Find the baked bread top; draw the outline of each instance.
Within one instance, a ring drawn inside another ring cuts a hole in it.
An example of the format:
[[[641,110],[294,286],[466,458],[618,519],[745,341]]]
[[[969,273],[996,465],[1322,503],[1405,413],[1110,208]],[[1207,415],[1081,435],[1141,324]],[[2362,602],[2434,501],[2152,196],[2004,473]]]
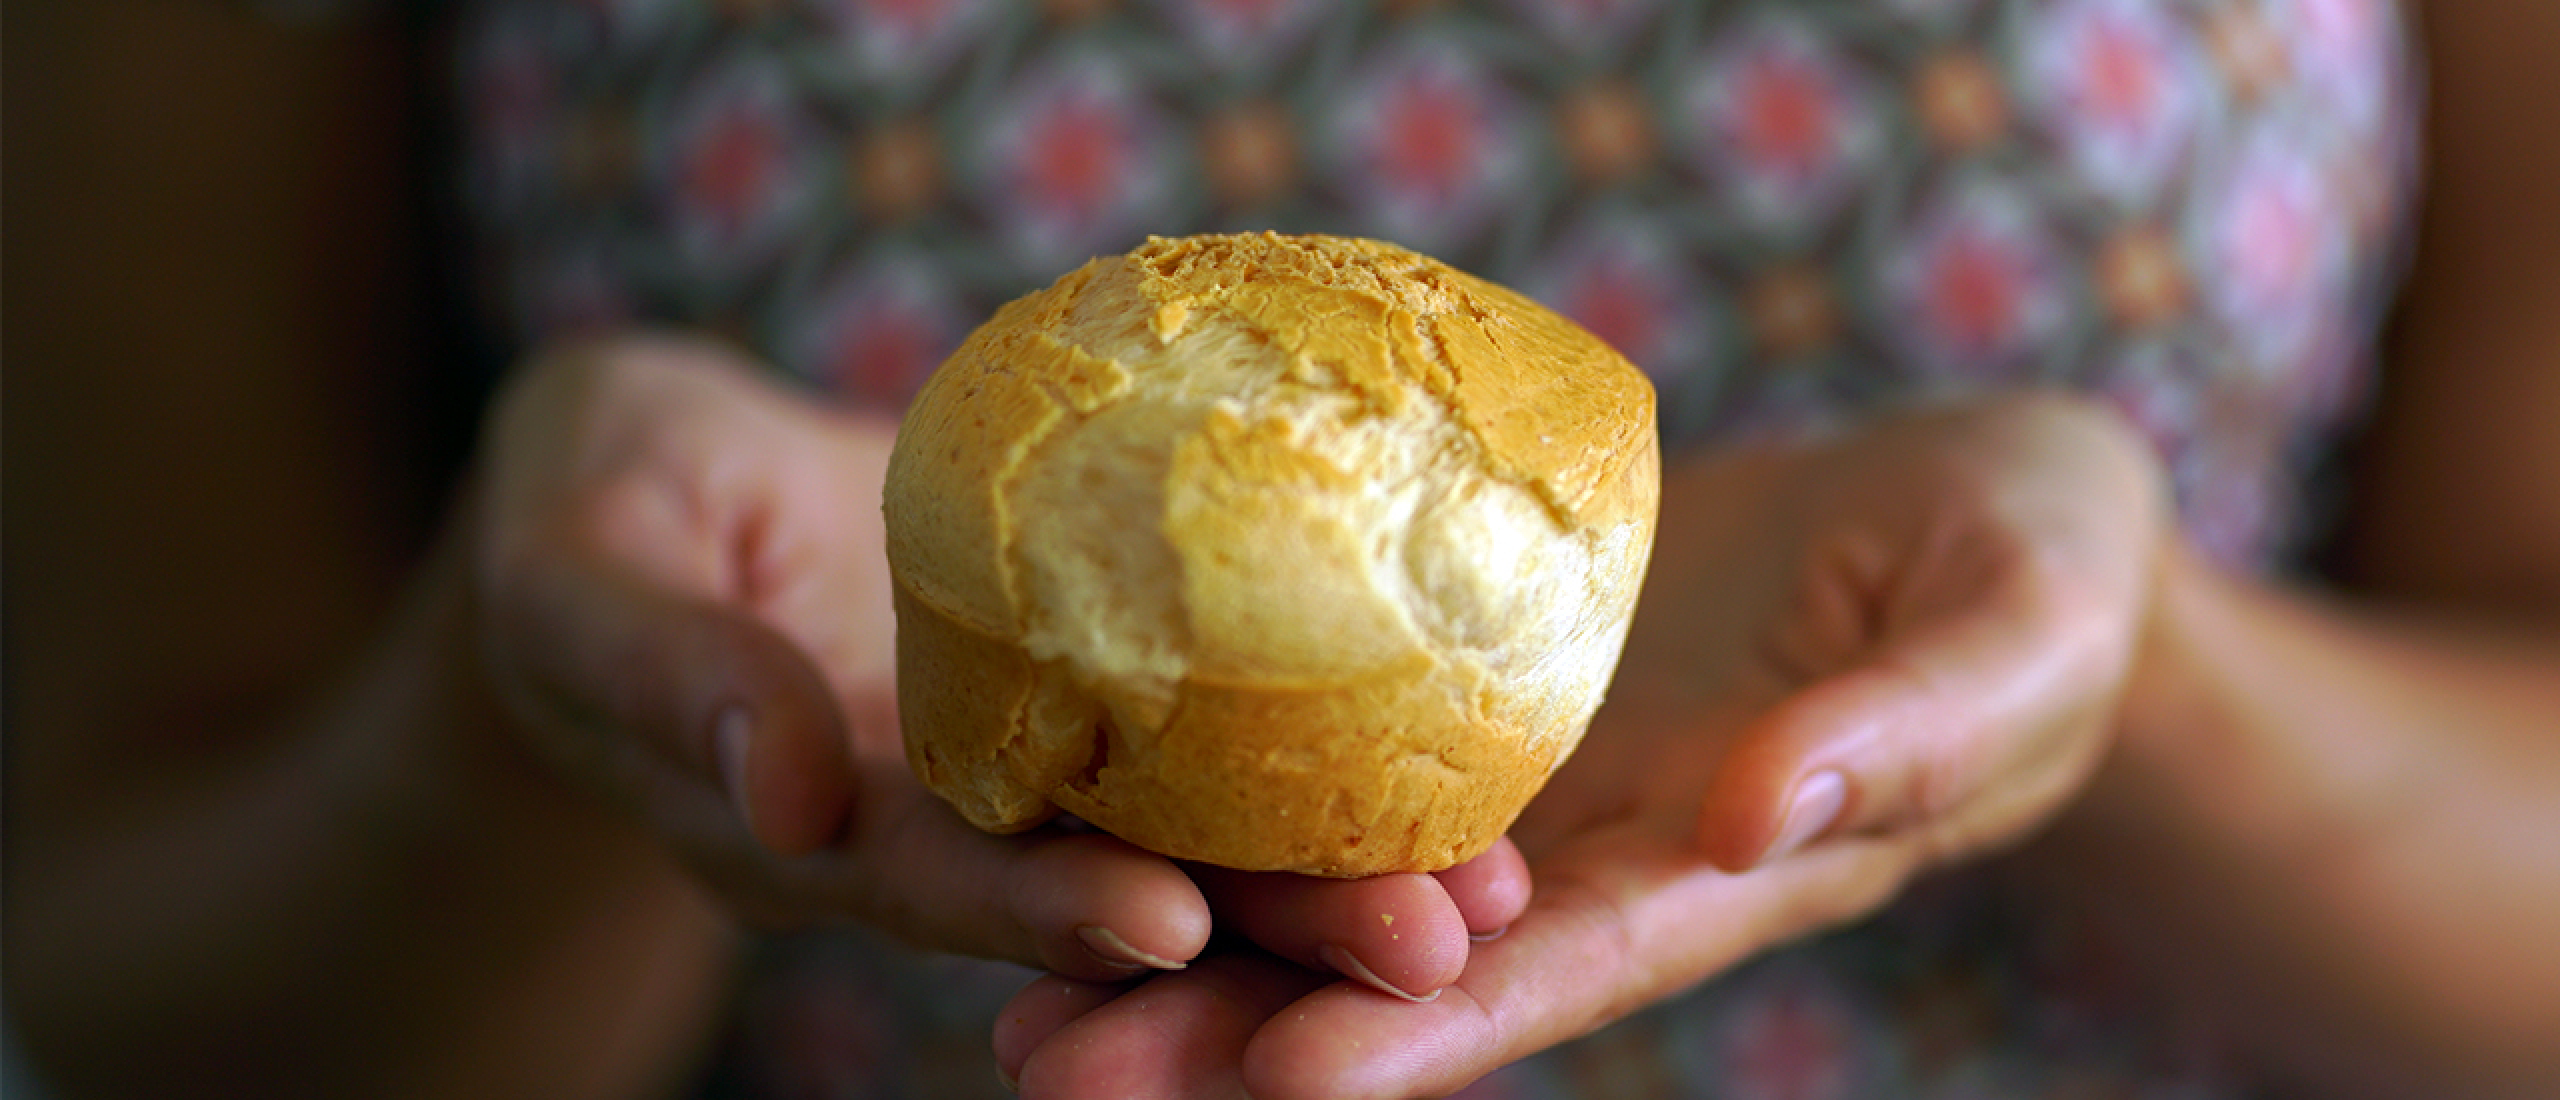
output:
[[[1264,234],[1161,240],[1090,264],[1003,308],[942,365],[909,411],[890,464],[885,504],[899,610],[901,705],[911,761],[925,781],[982,828],[1029,828],[1061,808],[1160,853],[1235,867],[1341,875],[1445,868],[1489,846],[1579,738],[1614,666],[1649,549],[1659,486],[1653,391],[1642,374],[1590,334],[1517,293],[1377,241]]]

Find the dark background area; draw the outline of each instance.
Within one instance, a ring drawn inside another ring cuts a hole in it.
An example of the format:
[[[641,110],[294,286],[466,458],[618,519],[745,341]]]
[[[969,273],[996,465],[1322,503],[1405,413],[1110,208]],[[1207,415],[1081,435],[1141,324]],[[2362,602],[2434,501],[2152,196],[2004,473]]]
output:
[[[10,4],[5,13],[5,246],[5,392],[5,719],[9,725],[92,732],[81,749],[11,749],[9,817],[80,768],[134,766],[133,748],[214,752],[279,701],[273,694],[347,663],[435,526],[490,372],[455,318],[451,206],[433,151],[440,85],[424,14],[386,8],[322,21],[270,18],[249,4],[195,0],[40,0]],[[134,744],[125,735],[188,744]]]

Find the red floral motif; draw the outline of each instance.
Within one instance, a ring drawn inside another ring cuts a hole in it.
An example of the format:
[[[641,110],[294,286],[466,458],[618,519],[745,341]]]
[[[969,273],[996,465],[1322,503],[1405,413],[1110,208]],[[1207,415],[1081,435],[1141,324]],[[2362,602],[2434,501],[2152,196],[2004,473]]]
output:
[[[1970,350],[1988,350],[2005,344],[2018,324],[2029,277],[2016,254],[1982,235],[1960,234],[1946,240],[1927,262],[1931,278],[1924,297],[1926,313],[1955,345]]]
[[[1138,217],[1160,200],[1166,188],[1156,121],[1119,75],[1106,66],[1090,63],[1032,76],[1016,87],[988,141],[995,167],[985,199],[1010,228],[1017,255],[1032,264],[1051,267],[1118,244]]]
[[[2312,255],[2323,226],[2312,223],[2315,201],[2292,173],[2243,181],[2233,198],[2225,227],[2225,258],[2232,263],[2232,285],[2263,303],[2290,296],[2312,273]]]
[[[1881,134],[1870,95],[1853,70],[1813,33],[1790,23],[1771,23],[1746,31],[1707,62],[1682,98],[1686,114],[1695,121],[1691,145],[1710,172],[1724,178],[1748,223],[1786,231],[1831,213],[1865,165],[1881,152]]]
[[[1334,178],[1387,236],[1429,251],[1479,225],[1518,178],[1523,167],[1514,119],[1490,80],[1474,61],[1445,43],[1416,44],[1384,56],[1357,87],[1342,97],[1328,133]]]
[[[1374,163],[1388,187],[1421,196],[1429,202],[1446,204],[1455,194],[1478,157],[1483,140],[1479,106],[1471,88],[1423,69],[1395,82],[1379,107],[1379,142]]]
[[[854,271],[835,279],[818,297],[793,313],[799,331],[785,334],[785,355],[795,370],[849,403],[891,411],[902,409],[959,342],[963,332],[962,317],[942,281],[920,263],[891,261]]]
[[[1658,349],[1668,319],[1653,299],[1654,284],[1619,256],[1599,258],[1579,274],[1561,305],[1570,317],[1630,358]]]
[[[2117,124],[2137,123],[2156,113],[2167,79],[2158,49],[2112,25],[2095,31],[2083,44],[2086,77],[2083,87],[2084,100],[2091,114]]]
[[[677,108],[667,126],[662,169],[676,244],[685,258],[716,272],[767,259],[783,230],[805,212],[819,190],[817,152],[809,122],[797,113],[787,84],[769,69],[743,66],[711,77]]]
[[[1740,79],[1733,134],[1740,152],[1758,168],[1798,180],[1813,176],[1831,145],[1836,98],[1822,74],[1794,58],[1772,56],[1756,59]]]
[[[1529,291],[1597,336],[1658,379],[1668,379],[1696,368],[1708,336],[1699,303],[1704,299],[1674,253],[1641,227],[1614,227],[1581,235],[1538,266],[1552,275],[1529,282]]]
[[[2291,361],[2306,349],[2326,310],[2335,309],[2350,250],[2339,229],[2347,214],[2315,159],[2302,151],[2268,138],[2254,143],[2234,163],[2200,208],[2203,262],[2197,266],[2216,313],[2243,346],[2255,351],[2260,367]]]
[[[2199,58],[2193,40],[2154,4],[2131,0],[2083,0],[2050,8],[2028,40],[2025,64],[2029,93],[2045,126],[2083,180],[2103,194],[2132,202],[2155,196],[2192,140],[2201,107]]]
[[[746,221],[754,202],[770,187],[779,167],[784,142],[779,124],[769,116],[746,106],[733,106],[717,114],[707,125],[704,137],[684,163],[683,186],[689,200],[698,205],[708,220],[724,235],[735,235]]]
[[[846,320],[835,358],[828,364],[827,375],[833,390],[848,399],[886,409],[901,408],[950,349],[940,328],[913,313],[866,302],[864,308]]]
[[[1128,144],[1127,128],[1120,113],[1088,99],[1076,98],[1054,102],[1031,123],[1034,134],[1025,152],[1020,178],[1031,201],[1051,207],[1070,220],[1089,221],[1107,201],[1110,186],[1117,181]]]
[[[2015,360],[2053,334],[2063,320],[2066,308],[2048,243],[2036,226],[2024,196],[2007,187],[1979,186],[1925,215],[1899,255],[1888,261],[1885,279],[1895,309],[1908,327],[1895,340],[1935,368],[1982,378]]]

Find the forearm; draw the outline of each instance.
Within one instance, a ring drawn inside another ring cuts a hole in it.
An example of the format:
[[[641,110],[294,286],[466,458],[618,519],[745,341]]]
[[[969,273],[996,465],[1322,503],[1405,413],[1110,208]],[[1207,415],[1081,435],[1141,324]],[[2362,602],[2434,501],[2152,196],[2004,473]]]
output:
[[[359,671],[249,759],[112,814],[22,833],[14,844],[9,913],[11,1009],[39,1062],[71,1092],[158,1094],[170,1089],[350,1095],[630,1093],[678,1065],[694,1047],[726,953],[719,924],[670,863],[642,834],[554,780],[514,749],[475,674],[460,570],[434,566]]]
[[[2528,1073],[2548,1090],[2560,1077],[2560,934],[2560,698],[2560,639],[2515,637],[2353,613],[2228,575],[2174,550],[2163,569],[2155,618],[2126,705],[2118,752],[2054,841],[2073,856],[2066,880],[2119,922],[2183,992],[2239,1024],[2274,1057],[2321,1076],[2325,1092],[2372,1088],[2389,1095],[2422,1083],[2439,1096],[2470,1088],[2497,1095]]]

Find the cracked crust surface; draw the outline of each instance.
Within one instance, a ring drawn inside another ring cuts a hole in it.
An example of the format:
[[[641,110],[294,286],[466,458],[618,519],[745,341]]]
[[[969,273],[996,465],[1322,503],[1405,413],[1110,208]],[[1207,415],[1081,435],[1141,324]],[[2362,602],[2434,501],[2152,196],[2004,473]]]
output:
[[[1522,296],[1399,248],[1364,240],[1260,234],[1156,240],[1126,255],[1097,260],[1001,310],[942,365],[909,411],[891,461],[884,503],[897,597],[901,710],[911,762],[925,782],[983,829],[1021,830],[1063,809],[1152,851],[1238,868],[1338,875],[1437,870],[1473,857],[1498,837],[1582,735],[1619,654],[1651,542],[1659,480],[1653,392],[1641,373],[1592,336]]]

